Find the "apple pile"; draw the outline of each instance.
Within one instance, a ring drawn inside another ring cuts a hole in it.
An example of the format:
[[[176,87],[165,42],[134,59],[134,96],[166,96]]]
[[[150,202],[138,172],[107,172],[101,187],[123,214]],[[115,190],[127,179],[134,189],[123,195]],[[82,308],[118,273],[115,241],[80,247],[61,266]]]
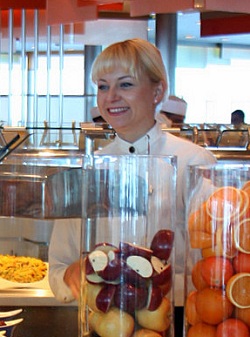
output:
[[[91,312],[89,318],[89,322],[91,329],[101,337],[119,336],[128,337],[132,337],[135,330],[147,329],[147,331],[152,332],[152,337],[157,335],[161,336],[170,326],[170,318],[168,317],[171,311],[171,302],[166,296],[170,290],[172,285],[172,267],[170,261],[170,255],[173,247],[174,235],[173,231],[166,229],[161,229],[155,235],[152,240],[149,248],[141,246],[128,242],[120,242],[118,246],[108,243],[100,243],[95,246],[94,250],[89,253],[86,259],[85,268],[87,295],[87,304]]]

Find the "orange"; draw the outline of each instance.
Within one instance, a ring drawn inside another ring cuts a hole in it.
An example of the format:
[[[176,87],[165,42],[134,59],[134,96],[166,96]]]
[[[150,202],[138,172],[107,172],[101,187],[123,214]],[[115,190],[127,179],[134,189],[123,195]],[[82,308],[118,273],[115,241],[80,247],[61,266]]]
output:
[[[202,249],[202,257],[205,258],[209,257],[210,256],[223,256],[223,251],[221,246],[213,245],[214,246]]]
[[[228,319],[218,325],[216,333],[216,337],[248,337],[250,336],[248,326],[243,322],[237,319],[231,318],[229,319]]]
[[[242,252],[250,254],[250,218],[247,218],[242,221],[237,225],[235,227],[234,236],[236,247],[236,248]]]
[[[246,181],[242,188],[242,190],[246,192],[249,197],[250,200],[250,180],[249,180],[247,181]]]
[[[192,272],[192,281],[194,286],[197,290],[201,290],[207,287],[208,287],[208,283],[206,282],[202,276],[201,272],[203,260],[198,260],[193,267]]]
[[[202,276],[206,283],[213,287],[221,287],[227,284],[228,280],[233,276],[234,272],[232,264],[230,260],[223,257],[211,256],[203,260],[201,267],[201,272]]]
[[[240,209],[242,204],[242,196],[240,190],[232,186],[226,186],[218,188],[216,191],[215,190],[212,194],[208,199],[206,205],[207,211],[211,218],[221,221],[232,219],[235,215],[240,213]]]
[[[197,324],[189,328],[187,335],[187,337],[216,337],[216,327],[205,323],[197,323]]]
[[[244,191],[247,195],[250,201],[250,182],[249,180],[247,185],[245,184],[242,189],[242,191]]]
[[[248,325],[249,329],[250,327],[250,308],[237,308],[236,306],[235,311],[235,317],[239,319],[244,322],[244,323]]]
[[[237,273],[229,279],[229,280],[226,287],[226,293],[228,298],[231,302],[233,304],[237,307],[242,308],[249,308],[250,306],[250,273]]]
[[[237,249],[235,244],[234,235],[235,230],[234,229],[234,225],[231,223],[230,223],[219,226],[216,233],[216,244],[218,248],[222,253],[222,255],[229,258],[233,258],[237,253]]]
[[[210,233],[212,232],[212,228],[211,219],[206,210],[206,203],[203,203],[197,211],[193,212],[189,215],[188,222],[188,228],[189,232],[192,231],[201,231]]]
[[[195,249],[196,248],[202,249],[204,248],[208,248],[212,246],[214,241],[215,241],[215,235],[202,231],[190,231],[189,234],[189,239],[191,248]]]
[[[250,205],[250,184],[248,185],[247,186],[242,188],[242,191],[246,192],[244,193],[247,194],[249,202]],[[248,207],[246,211],[246,213],[248,213],[249,215],[250,209],[249,204]]]
[[[197,313],[196,306],[196,299],[197,291],[191,291],[188,295],[186,301],[185,310],[186,318],[187,322],[191,325],[194,325],[200,322],[201,322],[201,320]]]
[[[245,190],[250,189],[250,180],[249,180],[247,181],[246,181],[242,187],[242,190]]]
[[[250,254],[247,254],[245,253],[240,252],[234,257],[233,262],[233,266],[236,273],[244,272],[249,273],[250,273]]]
[[[234,218],[232,219],[232,223],[235,225],[239,224],[241,221],[245,219],[250,217],[250,185],[249,188],[246,190],[239,190],[241,194],[242,200],[242,201],[239,214],[236,214]]]
[[[244,215],[249,209],[250,203],[250,186],[246,189],[239,190],[241,194],[242,198],[242,202],[240,210],[240,215]]]
[[[214,288],[206,288],[197,292],[196,299],[196,306],[197,312],[202,321],[202,322],[213,325],[217,325],[218,324],[232,315],[233,310],[234,306],[228,299],[225,293],[222,289]]]

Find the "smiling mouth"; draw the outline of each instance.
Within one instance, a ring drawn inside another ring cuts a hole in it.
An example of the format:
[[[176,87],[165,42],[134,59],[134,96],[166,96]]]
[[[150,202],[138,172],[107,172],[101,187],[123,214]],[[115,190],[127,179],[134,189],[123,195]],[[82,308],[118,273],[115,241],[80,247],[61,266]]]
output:
[[[124,108],[109,108],[108,111],[110,114],[119,114],[127,111],[129,109],[126,107],[122,107]]]

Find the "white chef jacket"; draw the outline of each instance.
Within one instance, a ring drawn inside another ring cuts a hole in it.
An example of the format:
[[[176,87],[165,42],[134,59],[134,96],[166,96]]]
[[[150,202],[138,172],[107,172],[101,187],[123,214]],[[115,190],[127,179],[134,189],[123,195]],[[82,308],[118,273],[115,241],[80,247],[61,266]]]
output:
[[[185,206],[187,174],[187,166],[198,164],[203,165],[212,164],[216,162],[214,155],[209,151],[191,142],[175,136],[167,132],[162,131],[160,123],[156,122],[153,128],[144,136],[132,144],[116,136],[115,140],[98,152],[98,154],[117,155],[144,154],[159,155],[172,155],[177,156],[177,203],[176,208],[177,212],[176,216],[175,243],[176,259],[175,302],[175,306],[182,306],[184,299],[183,289],[184,289],[183,273],[184,269],[185,245],[184,239],[185,233]],[[51,239],[49,250],[49,279],[51,288],[57,299],[63,302],[69,302],[74,300],[72,293],[63,280],[64,273],[68,266],[80,257],[80,235],[81,219],[60,219],[55,222]]]

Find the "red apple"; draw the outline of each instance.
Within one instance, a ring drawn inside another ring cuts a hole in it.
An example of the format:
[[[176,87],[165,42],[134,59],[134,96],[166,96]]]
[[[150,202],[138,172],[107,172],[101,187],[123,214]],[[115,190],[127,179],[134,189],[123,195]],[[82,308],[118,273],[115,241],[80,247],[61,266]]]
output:
[[[164,296],[160,305],[156,310],[152,311],[151,311],[146,308],[136,311],[136,315],[135,316],[137,321],[142,328],[144,328],[155,331],[160,332],[166,331],[169,327],[171,322],[169,316],[169,314],[171,310],[171,302],[165,297]]]
[[[124,262],[122,265],[121,274],[121,282],[127,283],[133,285],[140,287],[145,287],[148,279],[145,278],[140,275],[134,270],[130,267]]]
[[[91,273],[93,274],[86,274],[86,279],[89,283],[94,284],[99,284],[104,283],[104,279],[101,277],[96,273]]]
[[[127,312],[129,313],[133,313],[136,309],[140,309],[144,307],[145,307],[146,303],[147,303],[148,291],[146,287],[141,287],[139,288],[129,284],[124,283],[126,284],[121,284],[116,287],[116,289],[114,297],[114,305],[122,310]]]
[[[114,285],[104,285],[106,286],[102,287],[97,295],[96,300],[96,307],[100,310],[105,313],[109,310],[113,301],[113,298],[116,290],[116,286]]]
[[[135,324],[134,319],[130,314],[123,312],[119,309],[115,307],[111,307],[107,313],[99,312],[91,312],[89,316],[89,321],[90,329],[94,331],[90,335],[97,336],[108,337],[115,336],[130,337],[133,333]]]
[[[113,250],[117,250],[118,248],[114,245],[110,243],[102,242],[95,245],[95,250],[100,250],[106,253],[107,255],[109,251]]]
[[[151,278],[153,285],[162,286],[160,285],[165,285],[170,283],[171,285],[172,279],[172,267],[170,263],[167,263],[159,273],[155,271],[154,272]]]
[[[88,255],[85,260],[85,271],[86,275],[92,274],[95,273],[95,272],[90,261]]]
[[[87,282],[86,284],[87,304],[91,310],[92,311],[99,311],[99,310],[96,305],[96,298],[101,289],[102,289],[103,285],[101,284],[92,284]]]
[[[145,258],[149,261],[151,257],[153,252],[152,250],[142,246],[137,245],[127,242],[120,242],[119,246],[122,256],[125,258],[131,255],[137,255]]]
[[[153,238],[150,247],[153,252],[153,255],[163,260],[168,260],[169,256],[170,256],[173,245],[174,239],[174,232],[170,230],[166,229],[162,229],[157,232]]]
[[[95,250],[90,253],[89,252],[88,258],[91,265],[94,271],[97,272],[102,270],[107,266],[108,262],[108,258],[107,254],[100,250]]]
[[[106,267],[102,270],[98,272],[98,275],[102,277],[105,281],[114,281],[120,278],[121,272],[121,260],[120,256],[119,251],[115,250],[112,250],[108,252],[108,263]]]
[[[166,296],[168,294],[172,287],[172,278],[170,281],[162,285],[159,285],[160,290],[161,289],[163,297],[164,296]]]
[[[152,256],[151,259],[151,263],[154,271],[159,274],[164,269],[165,265],[166,264],[162,262],[162,260],[155,256]]]
[[[163,334],[157,332],[152,330],[141,328],[143,329],[136,330],[132,336],[133,337],[163,337]],[[164,336],[166,336],[165,333]]]
[[[148,278],[152,276],[153,270],[151,263],[146,258],[136,255],[130,255],[126,260],[127,265],[137,273],[144,278]]]
[[[146,308],[150,311],[154,311],[155,310],[159,307],[162,301],[163,296],[160,287],[154,286],[151,282],[148,289],[148,296]]]

